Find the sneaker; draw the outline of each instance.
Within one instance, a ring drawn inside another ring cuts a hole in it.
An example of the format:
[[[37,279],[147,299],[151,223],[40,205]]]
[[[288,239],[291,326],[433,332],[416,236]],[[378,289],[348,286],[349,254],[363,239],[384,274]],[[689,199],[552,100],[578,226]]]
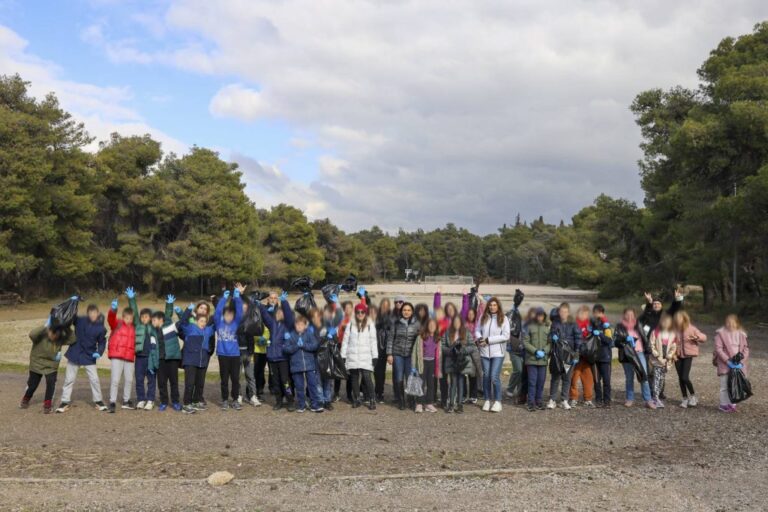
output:
[[[570,400],[569,404],[571,408],[573,408],[577,407],[578,403],[578,401],[576,400]]]
[[[24,397],[22,397],[19,407],[21,409],[28,409],[30,402],[30,398]]]
[[[56,410],[55,412],[58,413],[63,413],[69,410],[71,405],[67,402],[62,402]]]
[[[290,400],[285,404],[286,411],[289,412],[293,412],[296,410],[295,403],[294,401]]]
[[[238,411],[242,410],[242,407],[239,401],[236,400],[232,402],[232,405],[231,405],[234,410]]]
[[[136,405],[136,409],[139,410],[141,410],[145,408],[147,402],[145,401],[139,401]]]
[[[250,400],[250,404],[255,407],[258,407],[262,405],[256,395],[252,396]]]
[[[172,405],[173,410],[178,412],[182,410],[182,406],[180,403],[176,402],[175,401]]]
[[[434,405],[430,404],[425,407],[425,412],[434,413],[435,413],[438,411],[436,407]]]
[[[624,407],[630,408],[633,407],[634,403],[632,400],[627,400],[626,402],[625,400]]]
[[[689,407],[696,407],[698,404],[698,400],[696,396],[695,395],[691,395],[691,396],[688,403]]]
[[[283,408],[283,404],[282,400],[278,400],[275,404],[272,409],[273,411],[277,411]]]
[[[528,403],[527,406],[527,410],[530,412],[534,412],[536,409],[535,405],[531,403]]]
[[[681,401],[680,406],[682,408],[688,408],[689,404],[689,399],[687,398],[685,398]]]
[[[478,403],[478,398],[470,398],[468,402],[472,404],[475,405]]]
[[[207,406],[206,404],[202,402],[197,402],[199,403],[193,403],[192,406],[196,411],[203,411],[207,410]]]
[[[464,413],[463,404],[461,403],[459,403],[454,410],[455,413],[458,414],[462,414]]]
[[[116,411],[116,405],[114,402],[110,402],[108,409],[108,413],[114,414]]]
[[[335,395],[333,398],[333,402],[335,403],[341,401],[341,399],[340,395]]]
[[[375,400],[370,400],[368,403],[368,409],[372,411],[375,410],[376,410],[377,405]]]
[[[143,409],[149,411],[153,409],[154,407],[154,402],[152,401],[147,401]]]
[[[502,410],[502,403],[499,401],[495,401],[491,407],[490,411],[496,413],[501,412]]]
[[[238,395],[236,402],[237,401],[241,406],[243,402],[243,398],[242,395]]]
[[[665,405],[661,399],[656,399],[656,404],[657,408],[665,408]]]
[[[611,402],[609,401],[603,403],[603,408],[606,409],[611,409]]]
[[[160,412],[163,412],[167,410],[168,405],[165,403],[161,403],[158,408],[159,413]]]
[[[657,409],[657,407],[654,401],[650,400],[645,403],[645,405],[648,409],[655,410]]]
[[[489,412],[491,408],[491,401],[486,399],[482,407],[482,411],[485,412]]]
[[[725,413],[732,413],[736,412],[736,410],[732,408],[730,404],[728,405],[720,405],[719,407],[719,411]]]
[[[384,404],[385,402],[384,397],[383,395],[380,395],[376,396],[376,402],[379,404]]]
[[[734,404],[730,404],[730,406],[729,406],[732,412],[737,412],[737,406]]]
[[[221,402],[220,408],[225,411],[229,409],[229,402],[225,400]]]
[[[423,406],[421,404],[417,404],[415,408],[415,413],[423,413]]]
[[[539,410],[545,410],[545,407],[543,403],[536,403],[536,409]]]
[[[295,410],[296,413],[303,413],[307,410],[304,408],[300,408]]]
[[[552,410],[556,408],[556,403],[555,401],[550,399],[547,404],[546,408],[550,410]]]
[[[97,410],[102,411],[102,412],[107,410],[107,406],[105,405],[103,401],[97,401],[99,402],[95,402],[94,405]]]
[[[590,408],[594,407],[594,403],[592,401],[588,400],[584,402],[584,406]]]
[[[193,414],[197,412],[197,409],[192,406],[194,405],[184,405],[181,410],[185,414]]]
[[[43,406],[43,413],[45,414],[49,414],[53,412],[52,404],[50,400],[45,400]]]
[[[445,413],[453,413],[454,409],[454,407],[453,405],[449,405],[444,409]]]
[[[572,408],[568,401],[563,400],[560,404],[561,408],[564,410],[569,410]]]
[[[603,402],[601,401],[596,401],[594,404],[595,408],[602,408],[603,406]]]
[[[129,401],[122,403],[121,408],[124,409],[130,410],[134,410],[137,408],[136,407],[131,400],[127,400]]]
[[[313,408],[312,407],[311,412],[316,413],[320,413],[324,412],[324,408],[323,407],[319,407],[317,408]]]

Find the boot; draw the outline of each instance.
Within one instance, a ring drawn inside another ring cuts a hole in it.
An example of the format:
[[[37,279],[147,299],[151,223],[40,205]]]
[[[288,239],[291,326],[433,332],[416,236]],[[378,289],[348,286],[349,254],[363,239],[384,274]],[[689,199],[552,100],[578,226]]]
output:
[[[274,411],[278,411],[278,410],[282,409],[283,405],[283,400],[282,396],[278,396],[276,400],[276,402],[273,408]]]

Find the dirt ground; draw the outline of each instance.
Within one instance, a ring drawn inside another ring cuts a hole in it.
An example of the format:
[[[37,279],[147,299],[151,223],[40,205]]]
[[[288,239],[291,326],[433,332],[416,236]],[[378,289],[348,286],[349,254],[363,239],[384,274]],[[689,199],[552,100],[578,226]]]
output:
[[[321,414],[273,412],[269,406],[233,411],[212,410],[189,416],[171,412],[119,410],[113,415],[98,412],[90,406],[90,391],[82,372],[73,397],[75,407],[65,414],[41,414],[42,388],[28,411],[17,409],[26,376],[14,370],[0,373],[0,510],[294,510],[306,507],[327,510],[464,510],[481,507],[486,510],[766,510],[764,494],[768,485],[768,399],[762,391],[766,386],[768,331],[751,331],[750,377],[757,394],[731,415],[717,412],[718,382],[710,362],[711,338],[693,367],[693,380],[703,404],[687,411],[678,407],[679,392],[674,371],[667,380],[668,408],[655,411],[617,406],[609,410],[579,408],[531,413],[506,401],[502,414],[485,413],[470,405],[464,415],[439,413],[418,415],[383,404],[374,413],[338,402],[334,411]],[[236,478],[225,487],[213,488],[203,480],[214,471],[232,472]],[[620,366],[613,367],[614,400],[623,399],[624,379]],[[205,388],[209,403],[215,403],[219,385],[209,382]],[[715,326],[699,326],[712,337]],[[385,479],[382,475],[399,475],[403,478]]]

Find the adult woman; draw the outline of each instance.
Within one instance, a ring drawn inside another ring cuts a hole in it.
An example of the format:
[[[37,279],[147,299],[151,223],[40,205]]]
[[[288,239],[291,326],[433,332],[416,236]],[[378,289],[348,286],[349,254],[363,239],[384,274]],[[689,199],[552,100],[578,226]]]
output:
[[[483,411],[500,412],[502,408],[502,390],[500,376],[501,370],[505,355],[505,346],[510,336],[510,324],[504,313],[500,302],[497,298],[493,297],[488,300],[487,305],[475,332],[475,336],[480,352],[483,370],[483,384],[484,400]]]
[[[365,400],[370,410],[376,409],[371,374],[373,370],[373,360],[378,357],[378,344],[374,321],[370,319],[368,309],[365,304],[359,303],[354,308],[355,317],[346,328],[341,350],[341,357],[346,360],[346,367],[349,372],[352,383],[352,408],[360,407],[359,389],[361,378],[363,384]]]
[[[624,352],[625,345],[629,346],[635,353],[646,377],[641,382],[641,390],[643,399],[647,407],[654,410],[657,406],[653,403],[649,384],[647,358],[651,351],[650,343],[644,331],[637,320],[635,310],[631,308],[626,308],[623,313],[622,319],[617,325],[615,342],[619,350],[619,360],[622,364],[625,373],[626,395],[625,407],[632,407],[634,403],[634,386],[635,370],[632,362]]]
[[[707,336],[692,324],[689,316],[686,311],[678,311],[674,316],[674,327],[678,334],[678,358],[675,364],[676,370],[678,374],[682,398],[681,407],[685,408],[689,407],[695,407],[698,403],[693,385],[690,379],[690,375],[693,359],[699,355],[699,345],[703,343],[707,340]]]
[[[377,336],[377,355],[376,364],[374,368],[375,394],[375,400],[380,403],[384,403],[384,391],[386,376],[387,359],[386,347],[388,335],[392,328],[394,317],[389,299],[385,298],[380,301],[379,306],[378,316],[375,323]]]
[[[411,369],[411,356],[413,347],[418,335],[421,325],[414,316],[414,306],[408,302],[404,302],[401,308],[399,317],[393,322],[392,329],[388,335],[386,348],[387,362],[393,366],[393,383],[394,393],[400,410],[405,410],[404,379],[405,373]]]

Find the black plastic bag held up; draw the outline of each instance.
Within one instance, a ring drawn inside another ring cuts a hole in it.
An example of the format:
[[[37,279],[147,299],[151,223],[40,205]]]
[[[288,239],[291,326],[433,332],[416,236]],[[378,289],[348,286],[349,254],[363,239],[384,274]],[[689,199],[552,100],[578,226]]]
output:
[[[590,364],[594,364],[597,362],[599,351],[600,345],[600,341],[599,337],[592,334],[590,334],[582,343],[580,348],[581,356],[586,362]]]
[[[75,321],[77,316],[79,300],[67,299],[67,300],[53,307],[50,312],[50,323],[49,325],[51,329],[64,329],[70,327]]]
[[[296,312],[306,317],[308,317],[310,309],[318,308],[311,290],[315,282],[310,278],[305,276],[295,279],[292,283],[292,287],[299,289],[303,293],[296,302],[294,308]]]
[[[358,284],[356,276],[354,274],[350,274],[344,281],[341,285],[341,290],[349,293],[357,291]]]
[[[257,297],[253,294],[249,300],[248,310],[245,314],[241,325],[244,332],[249,336],[261,336],[264,331],[264,325],[258,305],[259,300],[252,300]]]
[[[735,404],[748,399],[753,395],[751,384],[741,369],[730,369],[728,375],[727,388],[730,401]]]
[[[331,298],[334,295],[338,296],[343,286],[336,284],[328,284],[323,286],[321,290],[323,296],[328,304],[330,304],[333,302]]]

